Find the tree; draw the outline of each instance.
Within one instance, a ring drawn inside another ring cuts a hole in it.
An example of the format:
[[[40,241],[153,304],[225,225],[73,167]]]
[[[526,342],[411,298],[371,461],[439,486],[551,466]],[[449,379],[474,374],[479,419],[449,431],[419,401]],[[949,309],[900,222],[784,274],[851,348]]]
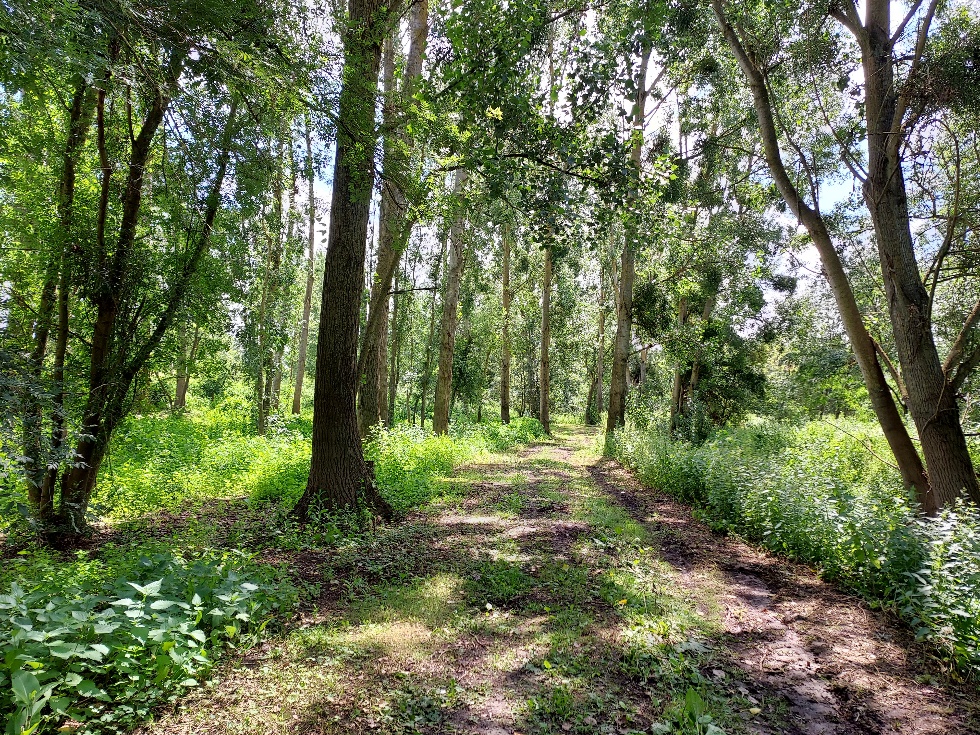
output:
[[[770,72],[732,24],[722,0],[713,0],[712,9],[723,35],[749,85],[770,172],[785,201],[806,228],[819,253],[879,421],[908,486],[915,488],[922,510],[931,514],[964,491],[979,502],[980,494],[960,423],[956,398],[938,356],[928,317],[928,295],[923,285],[912,242],[901,155],[902,145],[919,113],[909,109],[912,88],[896,89],[894,47],[901,33],[891,36],[889,3],[873,1],[867,5],[866,23],[862,23],[850,1],[831,13],[855,36],[861,49],[865,78],[871,81],[863,86],[867,148],[869,152],[867,175],[862,175],[854,164],[854,152],[844,145],[843,156],[863,182],[866,203],[872,215],[898,358],[909,393],[908,407],[916,424],[929,473],[927,478],[920,458],[901,419],[879,361],[880,348],[869,335],[848,279],[815,196],[817,182],[810,175],[811,203],[807,203],[784,166],[779,129],[770,91],[774,81]],[[912,59],[910,75],[921,61],[936,3],[931,3],[920,23]],[[916,3],[900,26],[903,31],[919,9]],[[801,154],[805,171],[813,171]]]
[[[364,458],[356,412],[358,327],[363,286],[370,199],[374,181],[374,154],[378,139],[374,123],[378,76],[384,39],[388,37],[398,9],[397,3],[384,0],[352,0],[343,34],[344,66],[337,116],[337,143],[317,347],[311,467],[307,486],[295,509],[299,519],[308,520],[312,511],[352,511],[366,506],[384,516],[391,516],[391,508],[376,491],[372,470]]]

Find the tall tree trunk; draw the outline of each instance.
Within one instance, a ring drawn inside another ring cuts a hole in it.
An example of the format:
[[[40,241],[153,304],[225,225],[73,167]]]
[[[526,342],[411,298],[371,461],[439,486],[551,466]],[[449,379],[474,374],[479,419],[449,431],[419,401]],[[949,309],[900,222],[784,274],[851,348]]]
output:
[[[910,227],[908,201],[902,164],[903,116],[894,79],[893,51],[890,36],[890,3],[886,0],[869,0],[866,6],[866,27],[859,35],[865,79],[865,101],[868,149],[868,174],[863,186],[863,192],[874,226],[896,349],[908,395],[908,407],[918,431],[935,505],[941,508],[964,494],[980,505],[980,489],[961,425],[957,395],[944,372],[932,332],[929,295],[923,283]]]
[[[414,143],[407,133],[402,118],[411,98],[421,71],[428,35],[428,0],[421,0],[411,6],[410,29],[411,38],[401,91],[395,88],[395,49],[391,39],[387,42],[383,75],[387,102],[384,109],[385,127],[390,130],[388,142],[385,146],[379,214],[379,232],[376,271],[372,280],[367,320],[358,361],[359,386],[358,405],[359,425],[363,435],[386,416],[386,380],[389,295],[394,277],[414,223],[407,215],[409,203],[405,193],[404,183],[409,173],[410,160],[407,153]]]
[[[676,431],[678,427],[678,420],[683,411],[682,407],[683,395],[682,377],[683,377],[683,367],[679,362],[675,366],[672,386],[670,412],[670,423],[671,431]],[[682,329],[686,325],[688,318],[688,303],[686,297],[681,297],[679,305],[678,318],[678,327]]]
[[[546,435],[551,436],[550,413],[550,354],[551,332],[551,297],[553,269],[552,251],[550,247],[545,247],[542,283],[542,319],[541,346],[539,370],[540,400],[539,416]]]
[[[383,43],[398,5],[388,0],[350,0],[348,25],[344,34],[345,59],[337,122],[337,149],[335,159],[328,244],[326,254],[318,336],[311,465],[307,486],[295,510],[301,520],[308,520],[311,509],[352,510],[366,505],[387,517],[393,512],[374,487],[373,471],[364,459],[356,411],[358,329],[363,289],[368,224],[374,177],[376,87]]]
[[[75,89],[69,110],[68,131],[62,161],[62,173],[57,194],[58,226],[58,240],[48,257],[34,328],[34,347],[29,360],[30,378],[35,383],[41,382],[48,341],[55,308],[59,311],[59,336],[57,348],[61,356],[56,355],[54,376],[61,409],[56,405],[53,418],[53,438],[59,436],[62,426],[64,353],[67,346],[67,319],[69,279],[67,273],[69,258],[68,250],[73,239],[74,202],[77,163],[89,129],[94,111],[93,97],[85,80],[80,80]],[[53,510],[50,481],[44,482],[49,473],[42,448],[42,408],[32,389],[25,392],[23,430],[23,454],[28,476],[28,498],[37,516],[43,521],[49,518]]]
[[[59,521],[68,535],[82,533],[86,527],[85,515],[100,466],[112,434],[123,414],[123,406],[135,378],[158,347],[184,302],[203,253],[208,249],[214,222],[221,203],[221,193],[229,161],[237,110],[237,100],[232,99],[220,144],[217,170],[207,195],[201,226],[191,240],[194,244],[168,292],[164,309],[147,338],[137,346],[131,343],[132,334],[115,334],[118,307],[114,299],[119,284],[130,264],[128,251],[135,237],[145,165],[156,129],[162,120],[167,98],[160,88],[133,146],[119,238],[108,282],[111,290],[98,292],[94,298],[97,309],[90,359],[89,392],[83,412],[83,433],[76,446],[73,465],[62,475]],[[180,64],[171,64],[171,82],[179,75]]]
[[[628,361],[632,340],[632,305],[635,276],[635,255],[633,239],[628,232],[622,250],[617,304],[616,335],[614,340],[606,431],[607,439],[611,437],[614,431],[625,424],[628,377]],[[632,159],[639,188],[640,169],[643,141],[643,131],[647,93],[646,77],[652,48],[647,44],[642,48],[636,84],[636,94],[633,107],[633,140]]]
[[[299,342],[292,408],[292,414],[297,415],[301,412],[302,393],[306,367],[313,286],[314,286],[316,206],[315,197],[315,177],[309,116],[305,119],[306,171],[308,186],[308,229],[307,233],[308,245],[307,274]]]
[[[431,304],[428,334],[425,349],[425,358],[421,378],[420,403],[420,427],[424,429],[426,417],[426,402],[429,384],[431,380],[432,361],[435,335],[438,300],[437,295],[437,290],[440,279],[441,268],[446,256],[446,250],[448,243],[448,233],[440,239],[440,254],[434,266],[432,275],[433,293]]]
[[[464,263],[464,251],[463,232],[465,221],[465,215],[461,205],[454,215],[449,234],[449,258],[446,277],[440,333],[439,362],[433,409],[433,431],[437,434],[448,433],[452,392],[452,374],[461,279]],[[456,169],[452,190],[455,197],[459,196],[467,178],[466,169]]]
[[[774,181],[787,205],[807,230],[820,256],[824,274],[833,295],[852,349],[862,374],[872,406],[898,465],[906,487],[915,489],[919,503],[926,513],[935,513],[939,506],[925,474],[924,466],[903,422],[883,373],[872,339],[868,332],[845,270],[820,212],[806,203],[793,183],[784,166],[768,91],[763,73],[750,58],[736,32],[726,17],[722,0],[712,0],[712,7],[724,35],[750,87],[767,163]]]
[[[511,373],[512,352],[510,331],[511,323],[511,306],[513,295],[511,289],[511,226],[508,222],[503,228],[502,239],[502,298],[503,318],[501,342],[500,407],[502,423],[509,424],[511,419],[510,411]]]
[[[383,418],[386,426],[391,427],[394,423],[394,415],[399,373],[399,366],[401,346],[401,333],[402,327],[400,319],[400,303],[405,296],[397,293],[393,297],[393,305],[391,319],[391,346],[388,369],[387,392],[387,399]]]

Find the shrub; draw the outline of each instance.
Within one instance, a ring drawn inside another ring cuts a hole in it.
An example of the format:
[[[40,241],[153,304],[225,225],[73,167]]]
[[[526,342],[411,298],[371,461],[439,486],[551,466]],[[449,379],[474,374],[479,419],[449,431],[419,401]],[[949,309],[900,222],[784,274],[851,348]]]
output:
[[[613,451],[620,460],[637,470],[641,480],[695,506],[696,513],[716,530],[733,531],[776,552],[818,567],[823,576],[840,582],[873,601],[896,609],[916,630],[918,637],[932,641],[963,669],[980,674],[980,516],[975,508],[960,505],[931,520],[918,516],[896,470],[875,457],[889,457],[887,446],[875,426],[851,421],[841,428],[814,421],[799,428],[767,422],[720,432],[701,446],[667,439],[663,433],[625,429],[617,435]]]
[[[27,564],[30,574],[10,583],[8,594],[0,595],[0,714],[7,720],[6,735],[45,732],[69,717],[84,724],[79,733],[121,732],[161,702],[174,700],[181,692],[200,683],[224,648],[248,646],[258,638],[274,613],[290,609],[296,598],[291,587],[276,580],[273,569],[256,565],[239,552],[207,553],[191,559],[162,551],[129,559],[112,558],[105,564],[82,557],[76,565],[55,564],[43,554],[36,554]],[[108,580],[104,576],[108,571],[124,572]]]

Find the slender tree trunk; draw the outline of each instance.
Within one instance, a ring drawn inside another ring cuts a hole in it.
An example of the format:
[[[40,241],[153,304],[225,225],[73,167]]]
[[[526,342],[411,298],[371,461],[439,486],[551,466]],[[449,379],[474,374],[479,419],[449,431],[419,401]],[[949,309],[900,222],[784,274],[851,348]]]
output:
[[[604,392],[603,388],[604,382],[604,367],[606,304],[605,282],[600,275],[601,280],[600,287],[600,297],[599,318],[597,342],[596,373],[596,387],[595,398],[596,414],[597,420],[604,409]]]
[[[62,427],[64,354],[67,346],[67,303],[70,280],[66,272],[71,255],[67,252],[73,240],[74,201],[77,163],[88,132],[94,110],[93,97],[86,82],[80,80],[74,92],[68,118],[68,133],[62,160],[62,174],[58,190],[58,241],[49,256],[34,327],[34,347],[29,360],[31,381],[41,383],[49,335],[55,309],[59,311],[59,331],[56,357],[54,371],[56,390],[62,401],[54,409],[52,438],[59,436]],[[28,498],[38,518],[45,522],[53,512],[52,482],[44,480],[50,472],[45,461],[42,446],[42,406],[34,397],[34,392],[29,390],[25,392],[23,429],[23,454],[28,476]]]
[[[448,432],[452,391],[452,373],[461,279],[464,263],[464,250],[463,233],[465,216],[461,206],[454,216],[449,235],[449,256],[440,332],[439,362],[433,409],[433,429],[436,434],[444,434]],[[455,197],[459,196],[467,178],[467,172],[463,169],[457,169],[452,189]]]
[[[175,398],[173,408],[177,410],[184,408],[186,404],[186,398],[190,377],[200,340],[200,327],[196,323],[190,345],[181,345],[181,356],[177,378]]]
[[[206,199],[202,225],[192,240],[194,245],[168,292],[164,310],[147,338],[137,347],[131,343],[132,334],[114,334],[118,309],[114,300],[103,291],[94,298],[97,310],[90,360],[89,392],[83,414],[84,433],[76,446],[73,465],[62,476],[59,520],[68,535],[83,533],[86,527],[85,515],[99,469],[113,431],[122,417],[124,403],[136,376],[159,345],[183,303],[203,254],[209,246],[212,229],[221,201],[221,192],[229,161],[238,104],[233,97],[222,136],[217,170]],[[119,238],[108,283],[116,289],[129,265],[129,249],[135,237],[144,171],[155,131],[162,119],[167,100],[161,88],[133,145]],[[171,81],[179,74],[180,64],[171,66]],[[113,296],[118,290],[109,290],[108,295]],[[110,349],[115,343],[117,351]]]
[[[511,227],[509,223],[504,225],[502,237],[502,297],[503,319],[501,341],[500,407],[502,423],[509,424],[511,419],[510,411],[511,373],[512,350],[510,333],[511,321],[511,306],[513,295],[511,289]]]
[[[676,431],[678,427],[678,420],[683,411],[682,407],[683,395],[682,376],[683,378],[683,366],[679,363],[675,365],[671,396],[670,415],[670,426],[672,431]],[[678,321],[678,327],[682,328],[686,325],[688,318],[688,303],[686,297],[681,297],[679,304]]]
[[[635,276],[635,250],[628,232],[622,250],[617,307],[616,334],[613,347],[612,368],[606,429],[607,439],[611,437],[614,431],[625,424],[628,380],[628,361],[632,339],[632,305]],[[639,185],[640,168],[643,142],[643,130],[647,94],[646,77],[652,48],[647,43],[642,50],[636,84],[636,95],[633,108],[633,142],[632,159]]]
[[[306,367],[309,332],[309,326],[312,304],[312,295],[314,283],[316,206],[315,197],[315,174],[309,117],[305,120],[306,168],[308,187],[308,229],[307,233],[308,243],[307,275],[299,342],[292,408],[292,413],[297,416],[301,410],[302,393]]]
[[[903,134],[898,92],[895,87],[892,44],[890,38],[890,3],[885,0],[868,0],[866,15],[866,27],[860,37],[865,78],[866,120],[868,135],[868,174],[863,187],[864,197],[873,221],[897,354],[908,393],[908,407],[918,431],[935,505],[941,508],[964,495],[980,505],[980,489],[961,425],[956,390],[951,387],[939,356],[932,331],[929,296],[922,279],[911,232],[907,194],[901,156]]]
[[[778,189],[791,210],[808,231],[821,259],[824,274],[833,294],[854,354],[862,374],[872,406],[898,465],[906,487],[915,489],[920,504],[925,513],[933,514],[939,507],[926,476],[923,464],[900,415],[879,363],[873,341],[868,332],[846,273],[820,212],[806,203],[792,182],[784,166],[770,100],[764,76],[745,51],[737,34],[726,17],[722,0],[712,0],[712,7],[724,35],[750,87],[768,166]]]
[[[541,346],[539,370],[540,400],[539,414],[542,425],[546,434],[551,436],[550,413],[550,354],[551,332],[551,296],[553,272],[553,264],[551,247],[545,248],[542,284],[542,319]]]
[[[391,516],[391,508],[379,495],[374,485],[373,471],[364,459],[356,412],[358,326],[363,292],[367,233],[374,176],[376,83],[381,59],[382,44],[387,35],[392,16],[397,16],[397,3],[384,0],[350,0],[348,25],[344,35],[345,60],[337,123],[337,138],[330,220],[318,334],[311,467],[308,484],[295,510],[301,520],[308,520],[311,510],[353,510],[366,504],[383,515]]]
[[[398,384],[402,326],[399,317],[400,303],[405,296],[395,293],[393,297],[393,305],[391,318],[392,324],[390,341],[391,345],[389,360],[389,371],[387,383],[387,398],[384,416],[385,425],[389,427],[393,426]]]
[[[372,280],[367,320],[358,361],[359,386],[358,405],[359,426],[363,435],[387,415],[386,399],[387,391],[386,381],[389,295],[394,277],[414,223],[407,215],[409,204],[403,183],[409,175],[410,159],[406,152],[412,148],[414,142],[406,132],[403,119],[404,108],[411,104],[411,97],[420,74],[428,36],[428,0],[421,0],[412,5],[410,19],[411,40],[405,67],[404,81],[400,91],[396,89],[394,72],[395,58],[393,39],[387,41],[383,76],[387,102],[384,109],[385,127],[391,131],[385,147],[379,215],[379,232],[376,271]]]
[[[428,334],[425,349],[425,359],[422,374],[420,394],[420,427],[424,429],[426,417],[426,402],[429,384],[431,380],[432,361],[436,326],[437,306],[437,291],[433,289]],[[440,253],[433,270],[432,281],[434,288],[439,284],[442,264],[445,259],[448,240],[448,233],[440,241]]]

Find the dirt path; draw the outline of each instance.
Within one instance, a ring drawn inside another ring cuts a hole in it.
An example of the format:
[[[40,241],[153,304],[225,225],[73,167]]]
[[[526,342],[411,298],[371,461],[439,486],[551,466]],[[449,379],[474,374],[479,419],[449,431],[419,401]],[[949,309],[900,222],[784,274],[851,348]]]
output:
[[[318,584],[318,601],[294,631],[227,665],[215,682],[142,731],[148,733],[459,733],[502,735],[541,733],[854,733],[980,733],[968,692],[943,682],[903,631],[805,570],[711,533],[692,518],[689,509],[639,487],[620,466],[596,456],[594,433],[565,428],[558,440],[467,467],[448,480],[436,501],[404,523],[329,552],[299,558]]]

